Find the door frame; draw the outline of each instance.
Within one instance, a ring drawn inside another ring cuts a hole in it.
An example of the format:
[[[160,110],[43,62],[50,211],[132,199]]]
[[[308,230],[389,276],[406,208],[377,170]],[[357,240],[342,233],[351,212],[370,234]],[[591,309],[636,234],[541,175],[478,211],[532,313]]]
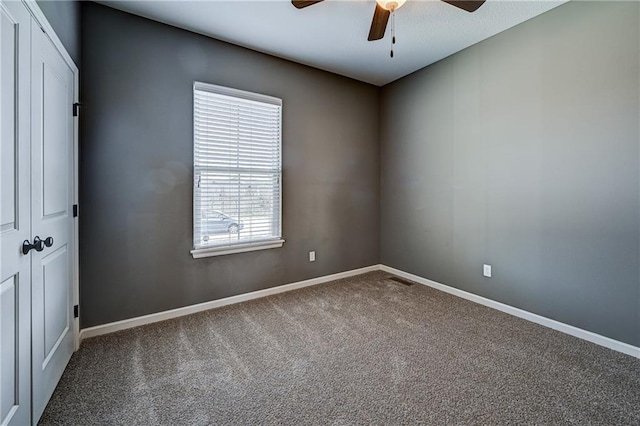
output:
[[[73,103],[79,103],[79,71],[76,65],[35,0],[22,0],[35,21],[45,33],[51,41],[73,73]],[[73,267],[72,275],[73,277],[73,304],[79,306],[79,229],[78,218],[76,215],[73,219],[72,253]],[[73,178],[72,204],[78,205],[78,165],[79,119],[79,115],[73,118],[73,155],[72,164],[73,170],[72,174]],[[73,319],[74,348],[78,351],[80,343],[80,336],[79,317]],[[70,111],[74,105],[69,105]]]

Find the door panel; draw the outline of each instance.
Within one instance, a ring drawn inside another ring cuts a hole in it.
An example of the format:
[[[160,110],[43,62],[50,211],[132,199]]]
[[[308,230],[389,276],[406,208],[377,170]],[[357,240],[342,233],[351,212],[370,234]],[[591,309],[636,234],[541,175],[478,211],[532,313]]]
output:
[[[69,186],[66,176],[70,167],[70,158],[65,155],[71,137],[68,120],[71,101],[67,96],[71,88],[68,81],[57,75],[55,70],[47,63],[43,63],[42,76],[43,80],[42,109],[43,129],[47,129],[42,136],[42,145],[40,149],[43,153],[42,173],[41,175],[43,191],[42,216],[53,216],[67,213],[69,201]]]
[[[34,25],[32,29],[31,92],[31,195],[31,214],[32,235],[42,238],[53,237],[53,246],[31,254],[32,337],[32,421],[37,423],[73,352],[72,271],[73,266],[69,248],[72,240],[72,229],[71,202],[73,171],[70,163],[73,156],[73,120],[72,115],[73,93],[73,73],[46,34]]]
[[[15,224],[17,201],[16,183],[17,179],[15,166],[16,152],[16,113],[15,96],[4,95],[1,102],[2,120],[1,130],[2,134],[2,142],[0,156],[2,175],[1,188],[2,198],[0,212],[0,231],[15,229]],[[17,29],[15,23],[3,8],[0,24],[2,51],[2,80],[1,84],[3,93],[15,92],[17,76],[15,72],[17,59],[16,55]]]
[[[0,2],[0,9],[0,112],[0,197],[1,201],[0,218],[0,424],[19,425],[29,424],[31,415],[30,348],[30,332],[31,326],[30,297],[31,270],[30,255],[23,255],[20,250],[23,240],[31,240],[30,191],[30,80],[21,76],[28,76],[30,72],[31,16],[22,2]]]
[[[65,246],[60,248],[51,254],[43,258],[42,262],[43,272],[43,287],[42,291],[44,295],[43,303],[44,317],[43,315],[44,341],[44,368],[49,359],[54,353],[57,346],[67,334],[71,326],[68,313],[72,309],[69,303],[70,298],[69,277],[69,272],[68,267],[69,261],[68,252]]]
[[[18,407],[19,398],[17,393],[19,373],[18,356],[18,335],[17,335],[19,320],[18,315],[18,301],[17,276],[12,276],[0,284],[0,311],[2,314],[0,317],[0,337],[2,344],[0,348],[0,373],[2,380],[0,387],[0,424],[3,424],[13,416]]]

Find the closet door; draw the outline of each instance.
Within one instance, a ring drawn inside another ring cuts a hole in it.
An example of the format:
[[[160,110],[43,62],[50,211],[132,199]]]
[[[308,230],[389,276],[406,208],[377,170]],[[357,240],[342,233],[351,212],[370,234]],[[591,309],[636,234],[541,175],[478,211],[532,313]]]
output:
[[[30,296],[31,274],[30,254],[24,255],[21,251],[23,240],[31,240],[30,223],[31,219],[30,206],[30,89],[29,85],[30,57],[31,17],[22,2],[1,2],[0,7],[0,212],[0,424],[19,425],[29,424],[31,411],[30,376],[31,365],[30,358]]]
[[[32,235],[45,241],[46,247],[40,252],[34,251],[31,256],[32,272],[31,276],[32,308],[32,387],[33,423],[38,421],[64,370],[74,350],[73,331],[72,236],[73,120],[72,114],[73,94],[73,72],[44,32],[34,24],[32,28],[31,91],[31,210]]]

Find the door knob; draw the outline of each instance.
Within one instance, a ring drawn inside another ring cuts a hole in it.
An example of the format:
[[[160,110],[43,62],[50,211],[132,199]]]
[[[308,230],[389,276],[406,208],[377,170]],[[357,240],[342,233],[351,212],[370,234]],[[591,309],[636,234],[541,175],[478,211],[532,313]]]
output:
[[[27,240],[24,240],[22,247],[22,252],[24,255],[28,254],[30,250],[34,249],[39,252],[43,251],[44,249],[45,242],[38,237],[40,236],[36,236],[32,244]]]
[[[43,240],[44,244],[47,248],[52,246],[54,242],[53,238],[52,237],[47,237],[44,241]]]

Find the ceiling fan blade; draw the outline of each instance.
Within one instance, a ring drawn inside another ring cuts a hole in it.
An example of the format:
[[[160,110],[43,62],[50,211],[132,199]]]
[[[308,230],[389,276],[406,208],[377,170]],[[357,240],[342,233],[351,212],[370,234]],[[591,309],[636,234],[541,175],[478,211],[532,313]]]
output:
[[[383,38],[386,30],[387,23],[389,19],[390,15],[390,11],[383,8],[376,2],[376,7],[373,18],[368,39],[370,41],[378,40]]]
[[[441,0],[458,8],[462,9],[468,12],[475,12],[486,0]]]
[[[298,9],[301,9],[321,2],[324,0],[292,0],[292,5]]]

